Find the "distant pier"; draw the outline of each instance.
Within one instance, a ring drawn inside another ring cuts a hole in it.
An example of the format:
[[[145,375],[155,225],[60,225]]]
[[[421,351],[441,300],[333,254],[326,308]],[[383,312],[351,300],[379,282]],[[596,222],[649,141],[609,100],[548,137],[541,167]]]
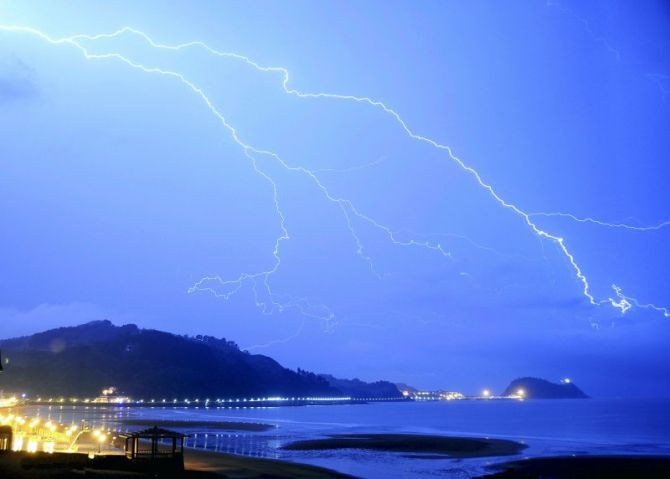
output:
[[[374,397],[361,398],[347,397],[254,397],[252,398],[226,398],[210,399],[206,398],[182,399],[137,399],[125,398],[117,400],[111,398],[104,400],[95,399],[55,398],[27,398],[21,401],[21,405],[34,406],[52,406],[119,407],[170,408],[255,408],[301,406],[366,404],[373,402],[411,402],[413,399],[402,397],[384,397],[380,398]]]

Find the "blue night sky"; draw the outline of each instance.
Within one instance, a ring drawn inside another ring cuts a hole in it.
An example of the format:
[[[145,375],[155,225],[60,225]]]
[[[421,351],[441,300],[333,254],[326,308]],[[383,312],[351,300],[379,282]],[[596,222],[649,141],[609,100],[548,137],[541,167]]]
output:
[[[534,375],[556,380],[568,376],[594,396],[670,394],[670,253],[670,188],[670,6],[659,1],[596,2],[542,1],[507,2],[117,1],[30,2],[0,1],[0,337],[7,337],[102,318],[180,333],[223,336],[256,353],[269,354],[285,365],[369,380],[384,378],[422,387],[477,391],[486,386],[501,390],[514,376]],[[148,34],[158,47],[134,31],[118,31],[127,26]],[[180,48],[164,48],[196,40],[206,42]]]

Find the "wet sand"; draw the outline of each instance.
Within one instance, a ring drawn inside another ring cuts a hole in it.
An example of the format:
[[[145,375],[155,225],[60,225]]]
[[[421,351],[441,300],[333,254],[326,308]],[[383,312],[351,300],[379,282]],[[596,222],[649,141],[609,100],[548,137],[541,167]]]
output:
[[[198,428],[237,431],[261,432],[276,428],[269,424],[246,422],[207,421],[195,421],[161,420],[139,419],[121,419],[116,422],[124,425],[133,426],[168,428],[187,428],[190,430],[197,430]]]
[[[478,478],[481,479],[649,479],[665,479],[670,478],[670,456],[568,456],[566,457],[555,457],[535,458],[509,462],[494,466],[490,469],[498,471]]]
[[[526,448],[524,444],[508,440],[482,438],[405,434],[352,434],[350,435],[333,435],[325,439],[298,441],[283,447],[287,450],[298,450],[302,451],[315,450],[356,449],[419,454],[426,454],[423,458],[443,458],[448,457],[463,458],[513,455],[519,453]]]

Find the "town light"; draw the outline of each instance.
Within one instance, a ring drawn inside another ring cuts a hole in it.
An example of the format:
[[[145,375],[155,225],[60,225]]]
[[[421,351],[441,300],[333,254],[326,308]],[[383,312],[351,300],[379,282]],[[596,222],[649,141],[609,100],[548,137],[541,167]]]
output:
[[[106,441],[107,437],[105,434],[99,434],[98,439],[98,451],[99,455],[101,452],[101,448],[103,443]]]
[[[38,446],[38,442],[34,439],[30,439],[27,445],[27,452],[32,453],[33,453],[37,452]]]

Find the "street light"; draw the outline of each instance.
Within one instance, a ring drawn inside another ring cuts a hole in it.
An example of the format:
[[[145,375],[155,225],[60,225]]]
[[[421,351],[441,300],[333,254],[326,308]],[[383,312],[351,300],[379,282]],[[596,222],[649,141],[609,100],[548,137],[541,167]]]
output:
[[[101,452],[101,448],[102,444],[106,441],[107,437],[105,434],[100,434],[98,437],[98,454],[102,453]]]

